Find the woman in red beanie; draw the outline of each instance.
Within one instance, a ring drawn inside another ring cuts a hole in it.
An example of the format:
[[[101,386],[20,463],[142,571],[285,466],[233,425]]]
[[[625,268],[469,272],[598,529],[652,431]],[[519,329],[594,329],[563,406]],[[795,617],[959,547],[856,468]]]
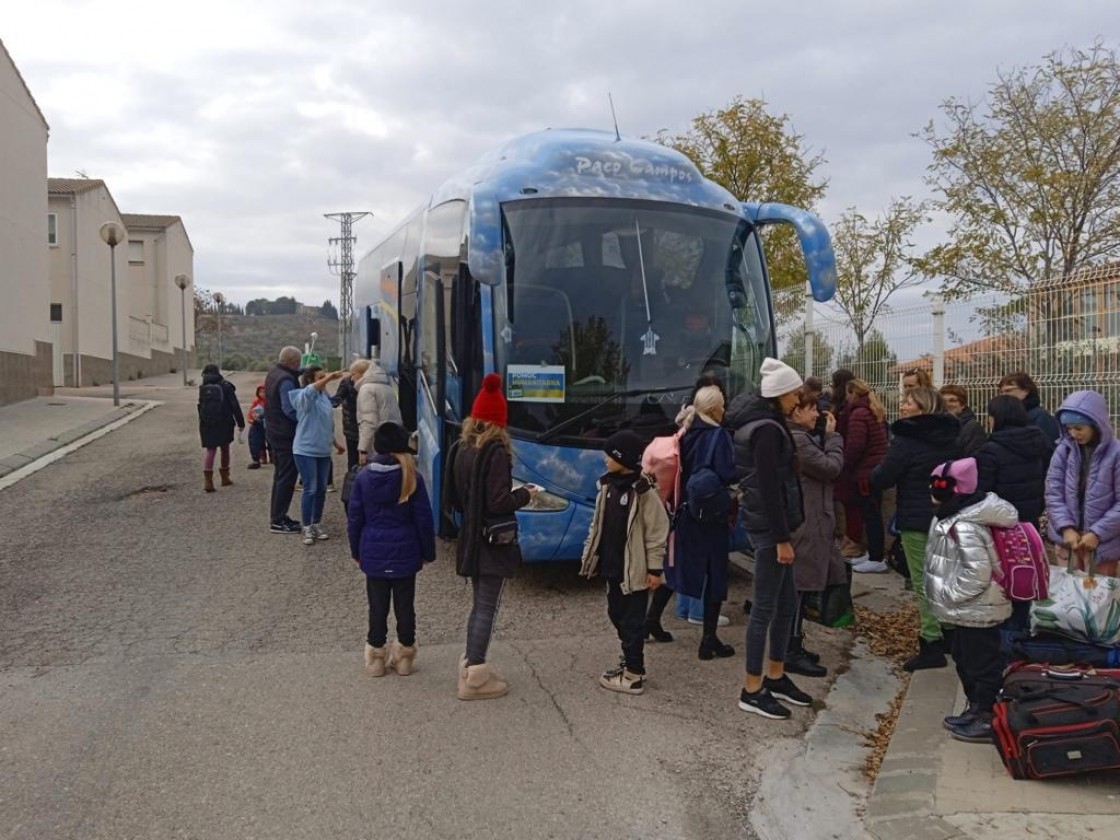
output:
[[[513,574],[522,561],[514,512],[528,504],[537,489],[533,485],[512,490],[511,443],[506,429],[508,409],[500,375],[492,372],[484,378],[482,387],[475,399],[470,416],[465,419],[448,478],[454,507],[463,513],[457,550],[457,573],[472,581],[473,602],[467,628],[466,653],[459,665],[458,696],[464,700],[497,698],[507,693],[508,685],[485,662],[505,580]]]

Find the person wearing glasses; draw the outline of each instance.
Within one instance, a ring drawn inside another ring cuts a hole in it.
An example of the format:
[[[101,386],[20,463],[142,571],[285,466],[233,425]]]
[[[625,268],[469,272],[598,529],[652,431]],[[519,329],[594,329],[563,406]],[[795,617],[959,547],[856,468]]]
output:
[[[1031,377],[1025,372],[1020,371],[1006,375],[999,382],[999,393],[1015,397],[1022,401],[1027,411],[1029,425],[1038,427],[1044,434],[1051,447],[1055,446],[1061,434],[1058,422],[1041,404],[1037,386]]]
[[[949,412],[957,417],[961,427],[960,436],[958,441],[962,457],[974,457],[987,442],[987,435],[969,406],[968,391],[958,384],[949,384],[941,387],[939,392]]]

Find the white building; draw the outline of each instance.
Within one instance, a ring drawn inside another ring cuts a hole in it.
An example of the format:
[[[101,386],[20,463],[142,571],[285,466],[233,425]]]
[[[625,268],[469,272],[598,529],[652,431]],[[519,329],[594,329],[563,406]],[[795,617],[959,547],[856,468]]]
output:
[[[47,178],[47,146],[49,127],[2,41],[0,41],[0,301],[0,405],[50,392],[52,384],[51,318],[53,310],[47,278],[47,249],[44,243],[47,197],[44,188]]]
[[[179,370],[183,341],[180,309],[184,300],[174,281],[178,274],[193,276],[193,250],[180,217],[122,214],[104,182],[98,179],[49,178],[48,187],[49,272],[52,310],[60,313],[60,339],[55,348],[56,384],[81,387],[111,382],[112,337],[110,256],[114,257],[117,286],[117,340],[120,375],[122,381]],[[128,230],[127,240],[111,252],[98,233],[102,223],[115,220]],[[193,301],[188,299],[187,349],[193,347]]]

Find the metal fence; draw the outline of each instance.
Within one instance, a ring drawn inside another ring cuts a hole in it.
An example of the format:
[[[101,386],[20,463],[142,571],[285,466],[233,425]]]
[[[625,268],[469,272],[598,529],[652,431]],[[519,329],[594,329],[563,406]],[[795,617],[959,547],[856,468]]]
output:
[[[790,313],[779,328],[779,352],[786,362],[828,383],[832,371],[843,366],[870,383],[896,417],[902,377],[910,369],[928,370],[936,386],[953,383],[964,387],[977,414],[982,417],[987,401],[997,393],[1000,377],[1018,371],[1027,371],[1038,385],[1042,405],[1053,412],[1070,392],[1091,388],[1105,395],[1115,424],[1120,415],[1120,263],[1083,270],[1064,278],[1038,282],[1022,293],[978,296],[966,301],[943,302],[933,295],[918,303],[897,307],[881,315],[861,344],[847,318],[832,304],[815,304],[811,318],[812,340],[807,340],[805,298],[798,292],[802,311],[795,312],[796,302],[787,296],[777,301],[778,309]]]

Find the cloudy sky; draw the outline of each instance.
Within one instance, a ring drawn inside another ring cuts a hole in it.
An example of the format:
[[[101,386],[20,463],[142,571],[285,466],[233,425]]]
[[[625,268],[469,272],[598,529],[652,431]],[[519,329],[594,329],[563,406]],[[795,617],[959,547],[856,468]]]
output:
[[[327,269],[328,238],[338,231],[323,213],[365,210],[376,214],[355,227],[361,254],[444,180],[505,139],[547,127],[612,127],[607,95],[612,92],[622,133],[636,136],[685,131],[694,115],[726,105],[736,95],[765,98],[772,112],[787,114],[812,150],[823,153],[829,189],[820,214],[829,222],[850,206],[875,215],[896,195],[923,196],[928,148],[914,137],[948,96],[981,100],[998,70],[1038,63],[1047,52],[1120,34],[1120,4],[1112,0],[843,0],[777,4],[734,0],[554,0],[550,2],[478,0],[315,0],[193,0],[192,4],[94,0],[40,0],[6,4],[0,15],[0,34],[50,124],[50,175],[71,178],[78,172],[106,180],[122,212],[180,214],[194,245],[196,282],[239,302],[291,293],[306,303],[338,298],[337,280]],[[932,244],[939,233],[935,224],[921,235]]]

